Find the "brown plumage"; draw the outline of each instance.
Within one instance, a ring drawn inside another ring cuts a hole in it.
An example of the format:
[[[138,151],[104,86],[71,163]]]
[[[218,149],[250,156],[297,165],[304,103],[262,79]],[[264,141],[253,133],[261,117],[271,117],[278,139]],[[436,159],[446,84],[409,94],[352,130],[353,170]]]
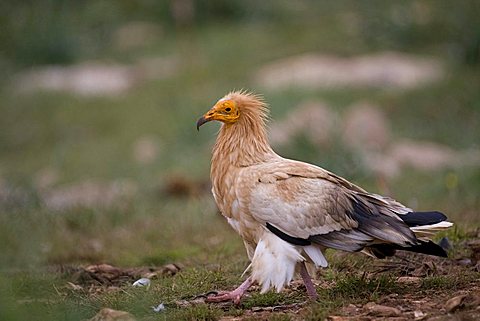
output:
[[[322,252],[327,247],[348,251],[360,251],[376,257],[392,255],[397,249],[413,251],[442,256],[446,255],[444,249],[424,238],[439,230],[452,226],[440,212],[415,212],[390,198],[370,193],[340,177],[318,166],[283,158],[274,152],[268,142],[266,128],[268,109],[266,103],[258,96],[245,92],[231,92],[217,102],[197,123],[197,128],[210,120],[217,120],[223,123],[213,150],[211,169],[212,191],[218,208],[232,226],[242,237],[250,260],[251,276],[235,291],[224,293],[209,299],[213,301],[232,300],[238,302],[246,289],[254,282],[259,282],[263,293],[273,287],[279,291],[291,281],[297,267],[305,283],[309,296],[315,299],[316,293],[305,267],[305,262],[324,267],[328,264]]]

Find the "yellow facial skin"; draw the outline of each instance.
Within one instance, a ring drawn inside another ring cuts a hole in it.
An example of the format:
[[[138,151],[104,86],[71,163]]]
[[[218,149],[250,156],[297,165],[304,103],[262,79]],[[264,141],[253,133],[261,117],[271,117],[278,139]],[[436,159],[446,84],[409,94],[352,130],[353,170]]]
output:
[[[200,126],[207,122],[214,120],[220,121],[227,124],[231,124],[235,123],[238,119],[240,115],[238,108],[233,100],[220,100],[205,114],[197,121],[197,131]]]

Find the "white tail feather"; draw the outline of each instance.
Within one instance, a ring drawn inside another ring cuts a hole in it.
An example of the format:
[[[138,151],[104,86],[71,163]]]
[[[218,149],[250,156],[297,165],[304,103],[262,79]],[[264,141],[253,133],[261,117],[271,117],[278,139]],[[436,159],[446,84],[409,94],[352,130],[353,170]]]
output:
[[[314,263],[316,267],[320,266],[324,268],[328,266],[328,263],[319,247],[314,245],[308,245],[310,246],[306,246],[303,248],[305,252],[310,258]]]
[[[409,228],[415,233],[415,235],[419,238],[424,238],[433,236],[436,233],[440,231],[445,230],[453,226],[453,223],[447,221],[443,221],[441,222],[429,225],[417,226]]]

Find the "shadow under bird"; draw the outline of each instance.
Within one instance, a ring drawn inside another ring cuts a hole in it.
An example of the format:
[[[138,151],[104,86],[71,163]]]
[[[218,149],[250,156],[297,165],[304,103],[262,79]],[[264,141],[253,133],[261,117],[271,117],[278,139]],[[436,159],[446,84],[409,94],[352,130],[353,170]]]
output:
[[[361,252],[377,258],[383,258],[394,255],[397,249],[444,257],[448,256],[445,250],[429,239],[434,233],[452,226],[444,214],[435,211],[427,212],[417,212],[388,197],[370,193],[343,178],[315,165],[284,158],[274,152],[267,140],[266,124],[268,116],[268,106],[259,96],[243,91],[235,91],[226,95],[198,120],[197,128],[210,121],[214,120],[222,122],[213,151],[211,170],[212,192],[219,210],[233,228],[242,238],[251,263],[248,268],[250,275],[238,288],[208,297],[209,302],[231,301],[238,304],[246,290],[254,283],[260,284],[262,294],[272,288],[279,292],[292,281],[297,270],[300,274],[310,298],[317,299],[317,293],[305,265],[310,264],[316,268],[327,267],[328,263],[323,254],[326,247],[351,252]]]

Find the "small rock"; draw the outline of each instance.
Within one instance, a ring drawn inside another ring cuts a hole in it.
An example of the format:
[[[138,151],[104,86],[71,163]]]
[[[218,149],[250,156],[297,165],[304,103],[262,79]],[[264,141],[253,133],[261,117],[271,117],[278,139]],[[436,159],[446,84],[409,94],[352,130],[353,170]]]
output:
[[[368,302],[364,307],[368,312],[368,314],[376,316],[387,317],[392,317],[399,316],[401,313],[399,309],[387,306],[379,305],[373,302]]]
[[[414,311],[414,319],[417,320],[421,320],[426,317],[427,314],[426,314],[423,312],[419,310],[415,310],[417,311]]]
[[[150,279],[146,278],[143,278],[139,279],[132,284],[132,286],[139,287],[141,287],[146,286],[147,288],[149,287],[151,283]]]
[[[167,275],[172,276],[178,273],[181,269],[182,268],[177,265],[178,264],[174,264],[170,263],[163,266],[162,271],[162,275]]]
[[[464,259],[457,260],[457,262],[459,265],[466,266],[472,265],[472,260],[468,258],[464,258]]]
[[[421,282],[421,278],[419,277],[415,277],[405,276],[403,277],[399,277],[397,280],[397,282],[405,284],[419,284]]]
[[[336,316],[328,316],[327,319],[329,321],[347,321],[352,319],[350,317]]]
[[[95,265],[90,265],[84,268],[84,271],[88,273],[88,274],[92,274],[96,276],[98,278],[110,280],[114,279],[120,276],[122,273],[121,269],[118,268],[108,264],[93,264]]]
[[[160,303],[158,306],[154,307],[152,307],[155,313],[156,312],[158,313],[164,311],[165,309],[165,307],[163,303]]]
[[[358,313],[358,307],[353,304],[350,304],[348,305],[342,309],[344,313],[350,315],[354,315]]]
[[[67,282],[67,286],[71,289],[75,291],[83,290],[83,287],[74,283],[70,282]]]
[[[468,293],[470,294],[459,295],[448,300],[445,306],[447,312],[454,312],[461,309],[468,310],[475,309],[480,310],[480,296],[476,293]]]
[[[447,312],[453,312],[462,307],[465,299],[466,295],[459,295],[448,300],[445,305],[445,310],[446,308]]]
[[[92,318],[88,321],[133,321],[137,320],[129,313],[124,311],[115,310],[107,308],[104,308],[101,310]]]

